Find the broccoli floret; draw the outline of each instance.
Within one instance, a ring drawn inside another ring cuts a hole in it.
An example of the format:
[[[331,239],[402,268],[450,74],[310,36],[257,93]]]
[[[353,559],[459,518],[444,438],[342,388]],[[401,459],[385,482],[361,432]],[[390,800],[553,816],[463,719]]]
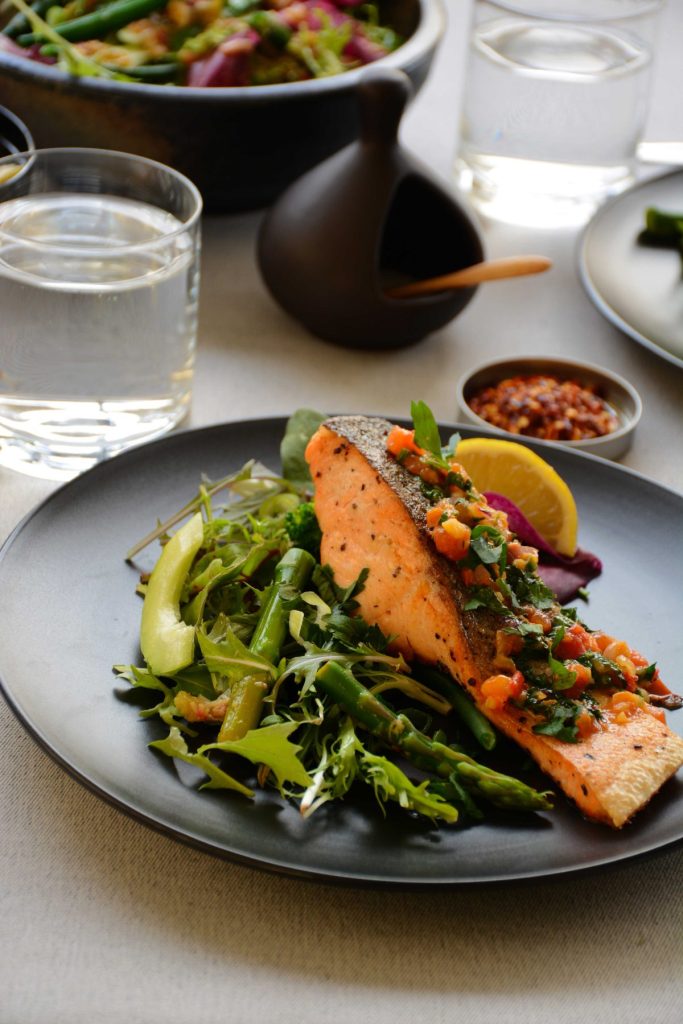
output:
[[[322,534],[316,516],[313,502],[303,502],[285,515],[285,528],[290,538],[295,545],[309,552],[319,559]]]

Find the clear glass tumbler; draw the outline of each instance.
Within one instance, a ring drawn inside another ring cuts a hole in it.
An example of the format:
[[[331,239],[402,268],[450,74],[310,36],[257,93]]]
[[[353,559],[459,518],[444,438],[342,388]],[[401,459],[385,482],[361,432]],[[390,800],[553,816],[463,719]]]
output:
[[[482,212],[502,220],[538,226],[581,223],[607,195],[621,190],[633,180],[637,144],[641,139],[647,113],[658,14],[666,0],[476,0],[474,11],[456,177],[458,183]]]
[[[197,321],[201,198],[192,182],[155,161],[116,152],[70,148],[29,152],[0,159],[0,463],[40,476],[67,478],[127,448],[163,434],[180,421],[190,406]]]

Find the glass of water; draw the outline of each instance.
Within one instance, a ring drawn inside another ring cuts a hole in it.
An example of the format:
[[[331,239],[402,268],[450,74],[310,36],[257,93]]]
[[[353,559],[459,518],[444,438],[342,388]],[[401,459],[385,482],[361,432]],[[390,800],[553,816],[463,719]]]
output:
[[[539,226],[581,223],[607,195],[621,190],[633,180],[636,151],[646,120],[657,19],[665,0],[476,0],[456,173],[457,182],[482,212],[502,220]]]
[[[40,476],[67,479],[99,461],[162,434],[179,422],[189,409],[197,324],[201,198],[191,181],[160,163],[117,152],[72,148],[33,151],[0,159],[0,463]],[[2,176],[9,163],[15,166]]]

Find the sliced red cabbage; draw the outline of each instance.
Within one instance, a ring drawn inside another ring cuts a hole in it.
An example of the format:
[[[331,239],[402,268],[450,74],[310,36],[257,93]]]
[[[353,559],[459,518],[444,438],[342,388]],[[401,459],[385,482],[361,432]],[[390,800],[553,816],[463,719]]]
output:
[[[577,548],[575,555],[569,558],[560,554],[543,538],[528,520],[516,504],[508,498],[495,492],[485,492],[485,498],[492,507],[506,513],[511,531],[515,533],[522,543],[533,546],[539,550],[539,559],[538,572],[541,578],[556,594],[560,603],[565,604],[575,597],[580,589],[602,572],[602,563],[598,557],[590,552]]]
[[[35,44],[30,47],[21,47],[14,43],[12,39],[0,34],[0,52],[5,52],[9,54],[19,56],[45,64],[55,64],[58,58],[44,56],[40,53],[43,43]]]
[[[387,52],[383,47],[367,38],[366,36],[360,33],[356,33],[351,38],[346,45],[343,52],[345,56],[355,60],[359,60],[364,65],[371,63],[387,55]]]
[[[192,63],[188,72],[188,85],[195,87],[232,87],[243,86],[249,84],[251,54],[260,39],[257,33],[250,29],[232,35],[208,56]]]

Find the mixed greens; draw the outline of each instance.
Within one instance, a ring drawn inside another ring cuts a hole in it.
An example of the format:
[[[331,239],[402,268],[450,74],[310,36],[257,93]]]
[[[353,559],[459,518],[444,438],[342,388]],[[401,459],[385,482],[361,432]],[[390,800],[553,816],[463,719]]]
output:
[[[379,5],[348,0],[67,0],[36,0],[29,6],[25,0],[8,0],[18,11],[6,24],[0,36],[0,51],[16,53],[38,62],[55,63],[72,74],[111,77],[131,81],[207,87],[233,87],[294,82],[334,75],[374,62],[397,48],[403,40],[392,28],[382,23]]]
[[[487,807],[530,811],[550,808],[549,796],[479,760],[496,746],[498,736],[457,684],[431,666],[411,666],[390,651],[390,638],[355,614],[366,574],[342,589],[319,557],[320,533],[312,500],[312,486],[303,453],[307,441],[324,417],[312,410],[299,410],[291,419],[281,446],[282,477],[253,462],[220,481],[202,483],[196,497],[127,553],[130,561],[154,539],[163,542],[162,553],[150,576],[143,574],[138,590],[144,597],[141,640],[145,666],[116,666],[118,677],[154,698],[142,717],[158,716],[168,728],[168,735],[150,744],[156,751],[199,767],[206,777],[204,788],[233,790],[252,797],[254,768],[259,785],[273,786],[307,816],[328,801],[344,798],[353,787],[369,786],[382,807],[391,801],[408,811],[448,824],[480,820]],[[228,500],[218,506],[218,496],[228,493]],[[171,536],[171,527],[186,520]]]

